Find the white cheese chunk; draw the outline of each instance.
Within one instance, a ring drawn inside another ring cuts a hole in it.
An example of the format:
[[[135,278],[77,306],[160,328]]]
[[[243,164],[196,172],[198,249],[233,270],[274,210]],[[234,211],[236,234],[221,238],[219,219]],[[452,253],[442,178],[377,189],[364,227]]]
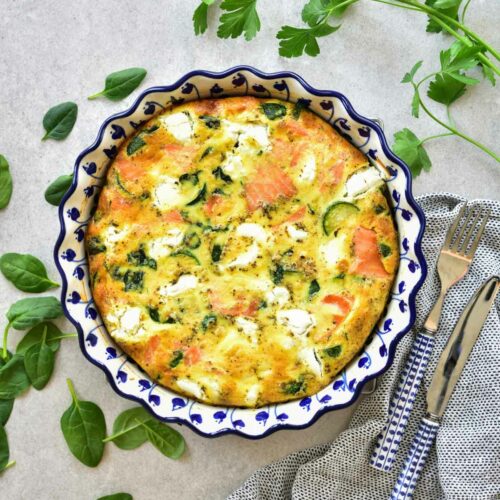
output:
[[[316,159],[313,154],[309,154],[306,158],[300,173],[299,176],[299,180],[306,183],[310,183],[315,180],[316,172]]]
[[[347,180],[345,185],[346,189],[346,197],[353,198],[365,192],[375,186],[379,185],[383,181],[377,168],[373,167],[367,167],[359,170],[352,174]]]
[[[266,231],[261,224],[254,223],[243,223],[238,226],[235,233],[239,236],[251,238],[261,243],[265,243],[268,239],[268,235]]]
[[[141,327],[141,313],[142,311],[140,307],[126,307],[116,308],[113,313],[108,314],[106,318],[112,336],[118,340],[141,340],[146,334],[145,330]]]
[[[254,322],[250,320],[248,320],[242,317],[236,317],[235,321],[238,327],[242,329],[243,331],[244,332],[251,335],[256,333],[258,330],[258,325]]]
[[[312,372],[318,376],[322,376],[322,365],[318,360],[316,356],[314,348],[304,348],[299,351],[298,356],[301,361],[309,367]]]
[[[289,290],[285,287],[280,286],[274,288],[270,291],[266,293],[266,300],[271,304],[277,304],[281,307],[285,305],[289,301],[290,295]]]
[[[169,132],[179,141],[183,142],[188,140],[192,138],[193,134],[193,123],[189,115],[183,112],[179,112],[160,118],[160,120]]]
[[[259,395],[260,389],[260,385],[256,384],[253,385],[248,388],[245,398],[247,402],[247,403],[251,404],[256,402]]]
[[[196,287],[198,283],[198,278],[193,275],[189,275],[181,275],[176,283],[165,286],[160,287],[159,294],[163,296],[176,296],[181,294],[188,290],[192,289]]]
[[[303,240],[307,237],[309,233],[306,231],[299,228],[294,224],[287,224],[286,227],[287,232],[290,237],[295,241],[299,241]]]
[[[178,228],[173,228],[167,231],[166,236],[156,238],[148,242],[148,250],[149,256],[156,260],[164,256],[169,255],[172,248],[176,248],[182,243],[184,236],[183,231]]]
[[[153,191],[153,204],[161,210],[168,210],[183,203],[183,197],[181,193],[180,184],[178,180],[174,178],[166,176],[162,176],[162,181]]]
[[[331,268],[335,267],[342,258],[345,258],[346,253],[345,250],[345,234],[339,234],[338,236],[333,238],[324,244],[320,245],[319,250],[322,257],[328,266]]]
[[[112,247],[117,243],[125,239],[129,233],[129,227],[127,226],[120,229],[111,225],[106,227],[102,234],[102,239],[104,244],[108,249]]]
[[[260,254],[260,250],[257,244],[253,243],[247,250],[239,255],[234,259],[227,264],[219,266],[221,269],[226,268],[245,267],[251,264],[256,261]]]
[[[306,311],[301,309],[291,309],[287,310],[279,310],[276,316],[278,323],[284,325],[295,335],[303,335],[316,325],[316,321],[313,315]]]
[[[236,154],[228,153],[224,161],[221,165],[221,167],[225,173],[235,180],[244,177],[247,173],[240,156]]]
[[[203,391],[200,386],[196,383],[188,379],[180,378],[176,381],[179,388],[183,391],[194,396],[200,400],[203,396]]]
[[[243,123],[239,123],[228,120],[223,120],[223,126],[224,134],[232,139],[235,143],[238,142],[239,148],[242,152],[252,153],[261,150],[268,150],[270,147],[269,130],[267,125]]]

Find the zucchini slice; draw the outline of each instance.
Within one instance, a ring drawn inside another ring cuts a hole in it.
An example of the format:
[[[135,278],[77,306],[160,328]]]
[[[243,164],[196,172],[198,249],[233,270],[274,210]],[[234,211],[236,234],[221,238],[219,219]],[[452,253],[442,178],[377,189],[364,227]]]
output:
[[[329,206],[323,216],[322,223],[324,233],[328,236],[336,229],[341,226],[344,221],[353,215],[359,212],[359,208],[353,203],[342,201],[336,201]]]

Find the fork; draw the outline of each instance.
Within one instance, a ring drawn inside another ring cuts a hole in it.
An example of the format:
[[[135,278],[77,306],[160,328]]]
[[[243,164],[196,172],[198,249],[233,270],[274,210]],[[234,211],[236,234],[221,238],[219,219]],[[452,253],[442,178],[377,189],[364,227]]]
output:
[[[408,420],[434,345],[434,337],[438,329],[442,309],[445,297],[449,289],[465,276],[469,268],[488,220],[490,211],[484,213],[468,211],[464,222],[463,220],[467,208],[465,203],[449,228],[437,262],[437,269],[441,284],[441,290],[438,298],[427,318],[422,329],[417,335],[409,354],[395,393],[390,403],[388,413],[388,421],[377,439],[371,459],[370,464],[375,468],[382,471],[390,471],[394,462],[397,451]]]

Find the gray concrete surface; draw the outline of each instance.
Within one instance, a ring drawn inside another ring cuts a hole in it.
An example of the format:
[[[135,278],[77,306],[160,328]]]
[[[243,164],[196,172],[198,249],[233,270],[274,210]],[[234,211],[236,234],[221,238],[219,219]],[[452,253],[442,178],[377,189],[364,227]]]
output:
[[[343,91],[362,114],[383,119],[388,135],[406,125],[422,136],[441,132],[439,128],[426,119],[416,120],[410,116],[410,88],[399,83],[403,74],[419,59],[425,59],[425,70],[436,67],[439,50],[449,42],[442,36],[425,35],[425,16],[366,1],[351,9],[337,33],[321,41],[322,54],[318,58],[280,59],[274,34],[282,24],[298,24],[302,2],[261,0],[262,30],[250,45],[243,40],[221,41],[214,36],[214,25],[204,37],[195,38],[190,23],[196,0],[120,0],[67,2],[63,0],[2,0],[0,23],[0,151],[9,159],[16,187],[10,206],[0,213],[0,254],[9,251],[34,253],[46,263],[52,277],[58,279],[51,254],[59,228],[56,209],[43,201],[44,188],[59,174],[69,172],[78,153],[93,141],[103,118],[128,106],[134,95],[119,103],[86,100],[86,96],[101,89],[106,73],[133,66],[144,66],[150,71],[142,87],[170,83],[193,68],[220,70],[238,64],[249,64],[266,71],[293,70],[305,77],[313,86]],[[103,374],[83,358],[75,341],[65,341],[58,356],[55,374],[43,392],[32,390],[18,399],[7,427],[12,457],[17,463],[0,477],[0,497],[4,499],[91,499],[118,491],[129,491],[136,500],[163,498],[188,499],[219,499],[225,497],[256,468],[296,450],[332,439],[347,425],[352,409],[329,413],[306,431],[281,431],[261,441],[251,441],[232,436],[206,440],[187,429],[181,429],[189,447],[181,461],[169,461],[148,445],[129,453],[108,445],[102,462],[97,469],[86,468],[71,456],[60,433],[59,418],[71,401],[64,380],[71,376],[81,397],[98,403],[104,410],[109,428],[117,414],[131,405],[110,390]],[[500,198],[500,165],[472,146],[456,138],[446,138],[428,145],[434,166],[431,172],[416,179],[414,192],[450,191],[469,197]],[[483,83],[454,105],[453,116],[461,129],[493,148],[498,148],[499,128],[499,93]],[[65,142],[40,142],[42,116],[50,106],[66,100],[75,100],[79,106],[79,119],[73,132]],[[475,0],[468,22],[488,40],[499,46],[495,1]],[[12,302],[24,295],[0,278],[0,318]],[[11,342],[17,342],[22,333],[12,331]],[[72,331],[68,322],[59,322],[66,331]]]

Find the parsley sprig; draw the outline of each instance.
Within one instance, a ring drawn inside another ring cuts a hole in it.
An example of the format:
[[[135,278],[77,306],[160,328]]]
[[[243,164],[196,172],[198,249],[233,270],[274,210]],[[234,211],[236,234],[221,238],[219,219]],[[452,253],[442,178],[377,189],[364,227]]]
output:
[[[468,88],[476,85],[481,81],[476,77],[478,67],[482,72],[483,78],[495,86],[496,76],[500,76],[500,54],[496,49],[465,24],[465,17],[471,0],[467,0],[462,8],[462,0],[399,0],[307,0],[302,11],[303,26],[283,26],[277,34],[280,55],[289,58],[303,55],[316,56],[320,53],[319,39],[338,31],[341,26],[337,20],[351,5],[364,1],[368,1],[416,12],[428,16],[427,33],[446,33],[457,40],[447,50],[440,52],[440,68],[417,81],[416,76],[424,61],[417,62],[403,78],[402,83],[409,83],[414,89],[411,108],[412,116],[418,118],[422,112],[447,131],[420,139],[409,129],[405,128],[394,135],[394,150],[409,166],[414,176],[431,169],[431,161],[424,147],[427,141],[448,136],[457,136],[474,145],[499,162],[500,156],[487,147],[458,129],[451,116],[450,106],[467,92]],[[260,29],[260,21],[257,10],[257,0],[223,0],[219,7],[224,13],[220,16],[217,34],[220,38],[233,38],[243,35],[247,41],[253,39]],[[202,0],[193,17],[195,32],[198,36],[208,29],[207,13],[214,0]],[[432,100],[445,106],[446,118],[441,118],[431,110],[423,95]],[[336,19],[335,25],[329,23]]]

